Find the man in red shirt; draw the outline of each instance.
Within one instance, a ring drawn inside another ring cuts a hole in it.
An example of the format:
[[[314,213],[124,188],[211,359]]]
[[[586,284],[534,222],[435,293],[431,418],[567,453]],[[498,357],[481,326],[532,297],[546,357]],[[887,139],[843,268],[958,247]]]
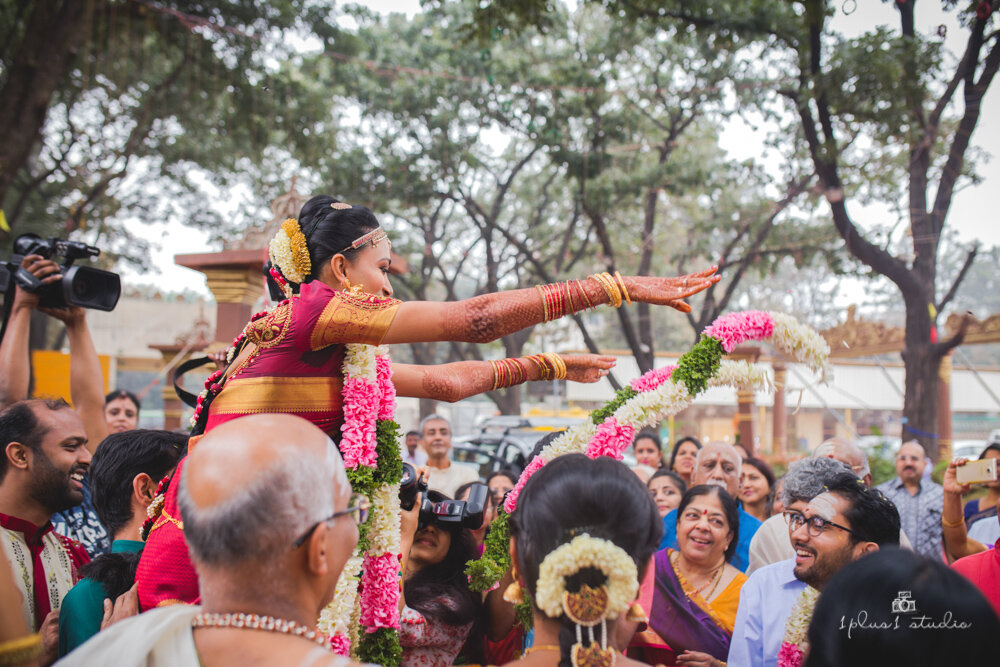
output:
[[[82,545],[53,531],[50,516],[55,512],[67,509],[82,502],[82,481],[91,460],[82,419],[64,401],[31,400],[17,402],[0,412],[0,445],[4,448],[0,461],[0,545],[10,563],[22,600],[25,619],[32,631],[41,631],[47,654],[54,658],[58,631],[58,610],[64,597],[78,579],[78,568],[91,560]]]

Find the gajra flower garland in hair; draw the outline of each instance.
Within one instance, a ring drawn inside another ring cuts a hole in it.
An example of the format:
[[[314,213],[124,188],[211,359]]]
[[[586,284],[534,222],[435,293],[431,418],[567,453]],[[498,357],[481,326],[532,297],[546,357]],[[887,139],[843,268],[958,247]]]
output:
[[[818,333],[785,314],[756,311],[743,311],[722,316],[705,329],[699,342],[679,359],[677,365],[652,370],[617,392],[614,398],[603,407],[591,413],[590,421],[570,428],[544,448],[526,467],[513,490],[509,492],[487,537],[482,558],[469,563],[466,571],[475,590],[490,590],[510,567],[508,514],[516,509],[519,494],[530,477],[555,457],[580,451],[591,457],[607,456],[620,460],[641,427],[655,424],[687,407],[696,396],[711,386],[731,386],[742,389],[769,390],[774,386],[766,370],[745,362],[722,361],[722,356],[743,343],[756,340],[770,342],[772,346],[826,378],[830,375],[828,364],[829,347]]]

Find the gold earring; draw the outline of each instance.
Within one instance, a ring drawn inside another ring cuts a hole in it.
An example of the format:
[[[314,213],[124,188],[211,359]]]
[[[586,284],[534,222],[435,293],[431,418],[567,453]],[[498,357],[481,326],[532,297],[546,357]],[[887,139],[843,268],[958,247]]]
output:
[[[506,601],[516,605],[524,602],[524,592],[521,586],[517,580],[515,580],[506,588],[503,594],[503,599]]]
[[[648,619],[642,606],[637,602],[632,604],[627,613],[626,620],[631,622],[648,623]]]

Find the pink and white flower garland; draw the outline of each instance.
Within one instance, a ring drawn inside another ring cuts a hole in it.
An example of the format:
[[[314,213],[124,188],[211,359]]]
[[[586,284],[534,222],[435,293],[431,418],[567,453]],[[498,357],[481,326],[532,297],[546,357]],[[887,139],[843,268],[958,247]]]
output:
[[[368,548],[363,554],[359,548],[345,567],[336,587],[333,601],[320,616],[320,628],[330,635],[331,648],[340,655],[358,657],[359,629],[368,634],[384,628],[399,631],[400,559],[400,538],[398,484],[383,483],[370,492],[371,511],[369,519]],[[343,364],[344,380],[344,419],[340,449],[349,474],[360,468],[375,469],[378,464],[376,432],[378,420],[393,420],[396,392],[391,379],[392,371],[387,348],[351,343],[347,347]]]
[[[592,458],[606,456],[620,460],[633,441],[636,432],[644,426],[655,424],[687,407],[694,399],[682,382],[668,382],[677,366],[668,366],[650,371],[630,383],[636,395],[617,408],[614,413],[597,426],[589,421],[569,429],[547,446],[524,470],[513,490],[507,494],[503,509],[509,514],[514,511],[520,493],[529,478],[549,461],[563,454],[581,452]],[[704,335],[715,338],[726,352],[730,352],[738,346],[748,341],[767,341],[778,350],[809,367],[825,379],[830,376],[828,363],[829,347],[817,332],[788,315],[761,311],[745,311],[725,315],[717,319],[704,331]],[[709,382],[709,386],[731,386],[741,389],[765,390],[774,388],[771,378],[765,369],[743,361],[738,362],[723,360]]]

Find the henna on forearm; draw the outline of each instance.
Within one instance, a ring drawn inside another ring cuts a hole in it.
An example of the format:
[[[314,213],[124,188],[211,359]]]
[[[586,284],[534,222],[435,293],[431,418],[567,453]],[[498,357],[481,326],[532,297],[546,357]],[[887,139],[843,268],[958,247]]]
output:
[[[449,304],[444,320],[444,332],[447,340],[475,343],[490,342],[544,321],[548,313],[544,299],[535,288],[488,294]],[[565,294],[565,315],[609,302],[609,296],[595,280],[574,280],[553,285]]]
[[[496,369],[490,361],[464,361],[432,366],[421,366],[402,364],[393,364],[394,373],[393,380],[399,395],[420,398],[427,398],[447,402],[453,402],[492,390],[497,380]],[[527,356],[515,359],[524,370],[523,381],[545,380],[543,364],[533,362]]]

